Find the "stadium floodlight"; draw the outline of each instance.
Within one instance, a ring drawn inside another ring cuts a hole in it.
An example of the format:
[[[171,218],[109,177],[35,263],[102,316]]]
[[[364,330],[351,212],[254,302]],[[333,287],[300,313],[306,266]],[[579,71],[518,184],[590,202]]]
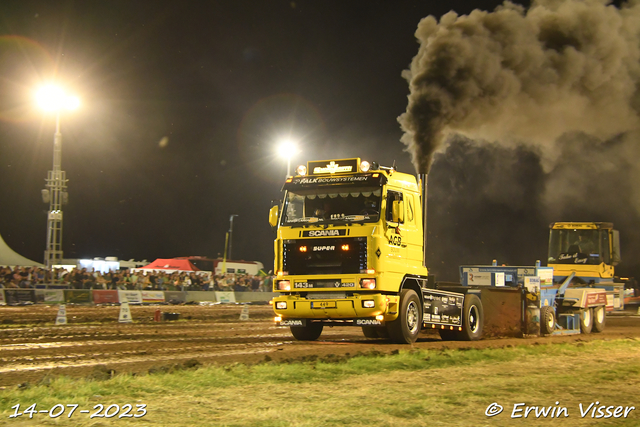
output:
[[[80,101],[77,97],[66,94],[62,88],[52,85],[48,85],[39,89],[36,93],[36,100],[39,107],[47,112],[56,113],[56,124],[54,136],[53,163],[53,169],[49,171],[46,181],[46,189],[42,191],[43,201],[50,204],[47,219],[47,233],[45,255],[45,264],[48,269],[52,269],[54,265],[59,265],[62,260],[62,226],[63,222],[62,205],[67,203],[68,199],[66,174],[61,169],[61,153],[62,137],[60,129],[60,116],[62,110],[76,110],[80,105]]]

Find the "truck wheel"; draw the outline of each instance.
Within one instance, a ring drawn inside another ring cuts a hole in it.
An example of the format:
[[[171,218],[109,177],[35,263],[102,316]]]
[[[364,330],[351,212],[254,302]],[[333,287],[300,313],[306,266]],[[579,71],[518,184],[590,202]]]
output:
[[[467,294],[464,299],[463,312],[463,320],[462,331],[458,332],[457,334],[460,340],[469,341],[479,340],[482,336],[484,319],[483,308],[480,298],[478,296],[471,294]]]
[[[418,296],[414,290],[410,289],[403,289],[400,298],[400,311],[397,319],[388,323],[387,328],[391,341],[396,343],[405,344],[409,344],[416,341],[422,325],[422,308]]]
[[[556,320],[555,311],[553,307],[547,306],[543,306],[540,310],[540,328],[541,334],[547,335],[552,334],[555,329],[556,324]]]
[[[306,326],[291,326],[290,329],[293,335],[297,340],[306,341],[313,341],[318,339],[321,334],[323,329],[323,324],[319,323],[308,322]]]
[[[606,310],[604,306],[593,307],[593,327],[592,332],[599,333],[603,331],[605,326],[606,320]]]
[[[593,326],[593,312],[589,307],[580,312],[580,327],[581,333],[586,334],[590,334]]]
[[[382,328],[380,328],[369,326],[362,326],[362,330],[365,337],[368,338],[379,338],[378,332],[377,330]]]

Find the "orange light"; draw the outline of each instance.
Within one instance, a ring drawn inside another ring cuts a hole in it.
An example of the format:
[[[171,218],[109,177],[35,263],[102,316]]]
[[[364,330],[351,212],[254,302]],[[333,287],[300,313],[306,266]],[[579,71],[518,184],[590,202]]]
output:
[[[300,246],[299,249],[300,252],[307,252],[308,249],[307,246]]]
[[[376,288],[376,280],[374,279],[362,279],[361,282],[361,287],[365,289],[371,289],[371,290]]]
[[[278,271],[277,274],[278,278],[279,277],[283,276],[283,271]]]
[[[291,290],[290,280],[282,280],[280,281],[278,281],[278,290],[289,291]]]
[[[380,175],[378,173],[374,173],[372,176],[374,178],[376,178]]]
[[[275,318],[274,316],[274,321],[276,322],[280,322],[282,319],[282,317],[280,316],[276,316]]]
[[[273,300],[270,300],[268,303],[271,305],[273,305]]]
[[[341,245],[343,246],[341,247],[343,251],[348,251],[349,249],[349,245],[347,244],[343,244],[345,245]]]
[[[367,271],[366,269],[366,274],[370,274],[371,275],[376,273],[377,272],[373,269],[368,269]]]

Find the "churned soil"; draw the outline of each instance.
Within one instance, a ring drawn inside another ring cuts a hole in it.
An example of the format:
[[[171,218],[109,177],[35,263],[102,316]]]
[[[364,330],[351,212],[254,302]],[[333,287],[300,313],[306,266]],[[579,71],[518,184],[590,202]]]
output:
[[[33,384],[58,376],[104,379],[120,373],[140,374],[208,364],[257,363],[265,361],[290,361],[315,359],[334,360],[362,353],[378,352],[387,353],[410,348],[425,349],[486,348],[550,343],[629,338],[640,338],[640,317],[631,312],[609,316],[604,333],[595,334],[524,338],[494,338],[471,342],[444,342],[433,332],[423,333],[412,346],[392,344],[385,340],[365,338],[359,328],[351,327],[326,328],[318,341],[308,342],[295,341],[288,328],[274,326],[272,308],[268,305],[214,304],[216,305],[130,306],[132,323],[119,323],[120,306],[95,306],[67,305],[67,324],[56,326],[55,321],[59,306],[36,305],[16,307],[0,306],[0,389],[26,383]],[[157,313],[176,313],[179,319],[172,321],[153,321]],[[243,314],[243,307],[248,307],[248,319]]]

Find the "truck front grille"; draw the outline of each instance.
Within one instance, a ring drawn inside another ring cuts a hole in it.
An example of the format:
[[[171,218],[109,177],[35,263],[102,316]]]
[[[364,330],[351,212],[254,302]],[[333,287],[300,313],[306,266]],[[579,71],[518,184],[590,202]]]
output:
[[[352,274],[357,274],[367,268],[367,249],[366,238],[362,237],[355,238],[332,238],[291,240],[283,242],[283,269],[292,275]]]

